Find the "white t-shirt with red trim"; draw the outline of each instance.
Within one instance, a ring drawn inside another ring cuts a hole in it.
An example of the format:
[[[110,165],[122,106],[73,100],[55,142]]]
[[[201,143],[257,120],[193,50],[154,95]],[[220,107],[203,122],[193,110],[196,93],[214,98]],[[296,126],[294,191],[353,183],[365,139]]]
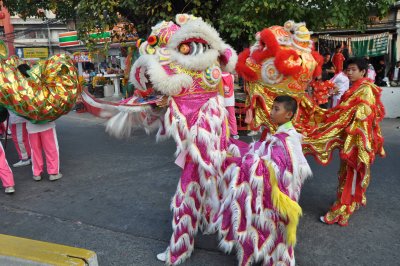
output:
[[[234,78],[233,74],[227,73],[223,73],[222,76],[223,87],[224,97],[225,106],[235,106],[234,87]]]
[[[49,129],[55,128],[55,122],[53,121],[51,122],[50,122],[42,124],[34,124],[30,122],[28,122],[26,127],[28,132],[29,133],[31,134],[36,133],[43,132]]]

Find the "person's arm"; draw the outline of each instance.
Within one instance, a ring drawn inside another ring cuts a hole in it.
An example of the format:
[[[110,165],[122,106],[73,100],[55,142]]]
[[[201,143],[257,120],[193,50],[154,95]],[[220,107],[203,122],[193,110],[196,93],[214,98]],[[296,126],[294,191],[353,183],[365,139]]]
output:
[[[327,67],[326,72],[329,73],[335,73],[335,69],[333,65],[333,64],[328,68]]]
[[[337,91],[335,95],[339,97],[340,97],[348,90],[349,86],[349,81],[348,79],[343,77],[343,78],[340,79],[337,84]]]

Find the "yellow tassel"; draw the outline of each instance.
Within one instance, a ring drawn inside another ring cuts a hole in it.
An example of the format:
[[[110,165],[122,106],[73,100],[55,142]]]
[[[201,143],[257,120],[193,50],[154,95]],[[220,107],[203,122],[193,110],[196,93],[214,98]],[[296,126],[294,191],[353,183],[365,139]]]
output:
[[[284,218],[289,220],[286,232],[286,236],[287,244],[295,246],[296,242],[296,235],[297,227],[299,220],[299,218],[302,214],[302,210],[299,204],[295,201],[279,190],[278,183],[276,178],[275,171],[270,162],[266,161],[265,160],[265,164],[269,171],[270,183],[272,188],[271,197],[273,204],[274,208],[279,212],[280,216]]]

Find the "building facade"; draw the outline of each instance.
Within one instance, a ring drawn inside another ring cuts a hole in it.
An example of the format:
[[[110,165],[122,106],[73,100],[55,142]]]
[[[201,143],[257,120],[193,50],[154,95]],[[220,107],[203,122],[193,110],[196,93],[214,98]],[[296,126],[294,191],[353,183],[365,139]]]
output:
[[[334,53],[334,48],[338,45],[346,45],[350,51],[350,56],[361,57],[368,57],[375,63],[382,59],[384,59],[388,67],[396,62],[400,60],[400,53],[398,52],[400,47],[400,1],[397,1],[390,9],[387,16],[380,19],[376,15],[371,15],[364,31],[361,31],[357,29],[337,29],[333,28],[314,33],[314,37],[318,42],[318,48],[321,53],[330,52]]]
[[[24,20],[17,16],[11,16],[10,21],[14,29],[14,40],[15,54],[22,58],[29,59],[27,60],[43,59],[55,54],[63,52],[59,46],[59,41],[58,37],[59,33],[67,31],[68,29],[67,25],[61,21],[56,19],[55,15],[49,11],[45,11],[45,19],[33,18],[28,18]]]
[[[74,25],[68,25],[57,19],[55,15],[50,11],[44,11],[44,18],[28,18],[25,20],[17,16],[10,16],[10,15],[6,7],[0,5],[0,38],[4,41],[8,48],[10,56],[15,54],[22,58],[29,60],[34,60],[47,58],[52,55],[63,52],[63,51],[59,46],[59,33],[74,29]]]

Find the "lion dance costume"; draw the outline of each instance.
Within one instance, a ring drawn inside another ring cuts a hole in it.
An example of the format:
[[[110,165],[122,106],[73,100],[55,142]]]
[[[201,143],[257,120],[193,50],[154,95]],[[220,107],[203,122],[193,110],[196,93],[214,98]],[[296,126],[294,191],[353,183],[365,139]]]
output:
[[[294,266],[293,248],[296,241],[296,230],[301,210],[297,202],[299,197],[302,183],[311,173],[300,147],[300,135],[293,129],[278,129],[277,134],[268,136],[264,142],[255,142],[252,146],[239,142],[228,146],[225,112],[221,98],[218,93],[221,76],[221,67],[229,71],[236,64],[236,53],[220,39],[216,31],[199,18],[184,14],[177,16],[177,24],[164,21],[153,27],[151,35],[139,48],[141,55],[131,69],[130,80],[137,89],[168,96],[168,104],[164,110],[150,105],[138,106],[134,97],[112,109],[119,111],[108,121],[107,130],[113,135],[121,137],[131,134],[130,128],[142,127],[148,131],[158,128],[157,139],[172,136],[177,144],[177,156],[183,171],[171,205],[173,213],[173,235],[163,257],[168,265],[179,264],[189,257],[194,248],[194,237],[199,228],[208,233],[218,230],[221,240],[220,246],[227,252],[236,246],[240,265],[261,261],[266,265],[277,263]],[[253,126],[267,125],[272,133],[277,130],[270,121],[269,111],[276,96],[286,94],[295,98],[299,104],[299,109],[293,122],[295,128],[304,135],[303,150],[314,155],[321,163],[329,163],[333,148],[340,148],[342,159],[362,175],[368,172],[359,171],[366,162],[371,163],[372,155],[379,148],[361,140],[376,138],[381,135],[374,115],[381,117],[379,100],[367,107],[367,102],[349,93],[361,90],[349,90],[339,107],[328,111],[319,108],[313,100],[306,95],[305,90],[312,78],[321,74],[322,57],[313,50],[309,32],[303,23],[288,21],[284,27],[276,26],[266,29],[256,35],[256,44],[241,54],[236,69],[245,78],[250,97],[248,103],[254,111]],[[379,89],[363,82],[372,89],[368,97],[379,98]],[[367,161],[358,161],[358,154],[364,154]]]
[[[167,265],[175,265],[181,263],[190,256],[194,248],[194,238],[199,228],[208,233],[215,232],[215,227],[211,222],[218,212],[221,193],[222,164],[225,160],[228,143],[228,136],[225,110],[222,98],[219,94],[222,74],[222,69],[229,72],[233,70],[237,60],[236,52],[220,38],[217,32],[200,18],[185,14],[176,16],[176,23],[163,21],[152,28],[152,32],[146,41],[140,44],[139,50],[141,55],[132,67],[130,80],[134,85],[136,89],[145,90],[152,88],[155,92],[168,96],[168,103],[165,112],[144,109],[135,111],[124,110],[109,120],[107,130],[115,136],[125,136],[126,128],[138,122],[147,130],[152,130],[155,126],[159,127],[157,135],[158,140],[168,137],[173,137],[177,145],[176,154],[183,170],[171,206],[173,213],[173,233],[168,247],[164,254]]]
[[[303,151],[314,156],[322,164],[328,164],[331,160],[332,152],[337,147],[340,151],[341,164],[339,176],[338,199],[322,220],[327,223],[338,223],[342,225],[347,225],[349,216],[360,206],[366,204],[365,192],[370,180],[370,166],[374,161],[376,153],[384,157],[383,139],[379,125],[384,116],[384,108],[380,99],[381,89],[373,84],[367,79],[363,79],[355,83],[343,96],[338,106],[328,110],[322,109],[304,92],[312,77],[320,76],[322,62],[321,57],[313,49],[310,34],[304,23],[295,23],[289,20],[283,27],[275,26],[265,29],[256,35],[257,42],[249,49],[244,50],[239,56],[237,71],[246,81],[246,87],[249,93],[248,105],[253,111],[254,117],[252,127],[258,127],[264,125],[273,132],[277,129],[271,122],[269,114],[271,109],[273,99],[278,95],[285,94],[297,98],[299,109],[293,123],[297,130],[304,135]]]
[[[77,70],[72,61],[67,55],[54,55],[48,59],[40,61],[36,64],[32,65],[24,69],[28,71],[20,71],[18,67],[22,65],[29,65],[24,61],[14,56],[0,61],[0,104],[4,106],[18,115],[23,117],[34,123],[43,123],[55,120],[61,116],[69,112],[73,106],[81,90],[81,86],[79,82]]]
[[[294,128],[290,122],[280,126],[274,135],[268,135],[264,141],[255,142],[249,147],[241,145],[239,157],[231,157],[226,159],[224,167],[224,181],[229,184],[229,189],[225,190],[217,222],[221,241],[220,246],[229,253],[234,247],[237,251],[237,256],[240,266],[249,265],[253,263],[261,262],[265,265],[295,265],[294,248],[296,241],[296,233],[298,222],[302,212],[298,202],[302,185],[306,178],[311,175],[311,170],[302,152],[301,143],[302,137]]]

